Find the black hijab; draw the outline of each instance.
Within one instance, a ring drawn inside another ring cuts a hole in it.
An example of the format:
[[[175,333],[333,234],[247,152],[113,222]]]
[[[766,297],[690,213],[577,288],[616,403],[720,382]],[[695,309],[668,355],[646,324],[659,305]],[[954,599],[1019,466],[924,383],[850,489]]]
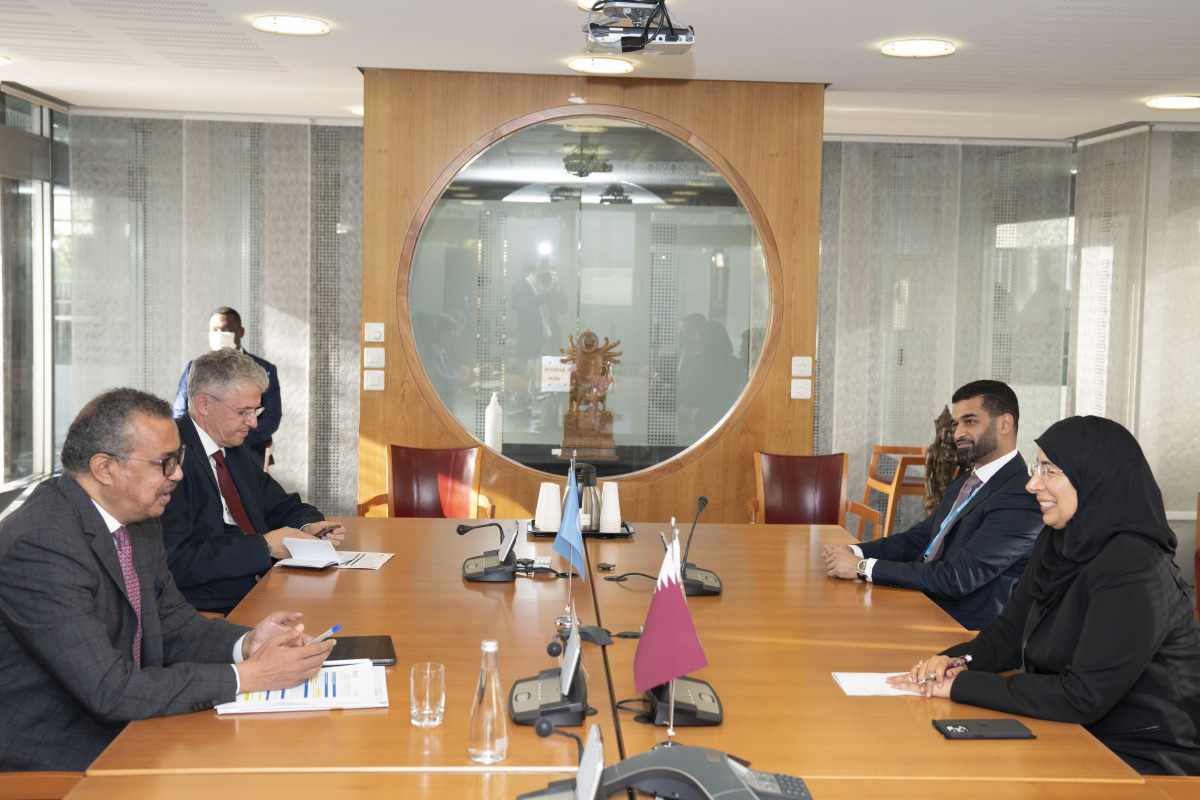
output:
[[[1031,593],[1034,599],[1046,606],[1053,605],[1069,586],[1079,571],[1089,562],[1117,535],[1130,534],[1150,540],[1170,558],[1176,553],[1177,539],[1167,522],[1161,492],[1139,445],[1131,433],[1116,422],[1095,416],[1075,417],[1062,420],[1049,427],[1036,441],[1049,461],[1062,470],[1077,492],[1078,504],[1076,512],[1061,531],[1052,531],[1037,563]]]

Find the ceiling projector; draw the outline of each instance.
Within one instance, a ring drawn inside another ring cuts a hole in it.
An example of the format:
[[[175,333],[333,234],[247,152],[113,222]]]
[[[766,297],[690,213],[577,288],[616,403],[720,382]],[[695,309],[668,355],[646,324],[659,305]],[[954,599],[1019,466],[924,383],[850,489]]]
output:
[[[588,24],[582,28],[586,35],[586,52],[590,54],[610,54],[639,53],[645,55],[680,55],[688,51],[694,42],[694,29],[671,19],[664,0],[600,0],[591,7]]]

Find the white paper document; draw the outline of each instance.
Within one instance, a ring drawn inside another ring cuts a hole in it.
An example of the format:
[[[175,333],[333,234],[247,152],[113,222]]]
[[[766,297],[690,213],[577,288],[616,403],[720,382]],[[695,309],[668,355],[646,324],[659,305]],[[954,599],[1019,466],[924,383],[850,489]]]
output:
[[[377,570],[395,554],[387,553],[343,551],[339,555],[338,568],[365,569]]]
[[[349,551],[337,551],[331,542],[324,540],[286,538],[282,541],[292,557],[277,562],[280,566],[319,570],[331,567],[363,569],[378,569],[395,554]]]
[[[312,677],[297,687],[279,691],[241,693],[231,702],[214,706],[218,714],[252,713],[388,707],[385,666],[373,666],[369,658],[349,661],[329,661]]]
[[[899,673],[865,673],[833,672],[833,678],[848,696],[913,696],[912,692],[893,688],[887,684],[887,678]]]

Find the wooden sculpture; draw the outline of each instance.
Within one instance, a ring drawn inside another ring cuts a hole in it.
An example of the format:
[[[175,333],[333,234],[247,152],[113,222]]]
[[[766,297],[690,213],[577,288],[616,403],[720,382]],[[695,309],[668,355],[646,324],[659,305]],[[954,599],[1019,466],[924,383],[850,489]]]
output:
[[[602,346],[594,332],[587,330],[580,334],[578,343],[569,335],[569,349],[559,349],[565,356],[560,362],[574,365],[571,375],[569,394],[569,408],[564,417],[564,435],[560,460],[568,459],[573,449],[582,461],[617,461],[616,447],[612,432],[613,416],[606,406],[608,392],[613,384],[612,365],[620,362],[615,357],[623,354],[612,350],[620,344],[620,340],[610,343],[606,336]]]
[[[939,506],[949,484],[953,481],[958,469],[957,447],[954,442],[955,428],[949,408],[945,407],[935,421],[935,441],[927,448],[925,476],[926,489],[923,505],[926,514],[931,514]]]

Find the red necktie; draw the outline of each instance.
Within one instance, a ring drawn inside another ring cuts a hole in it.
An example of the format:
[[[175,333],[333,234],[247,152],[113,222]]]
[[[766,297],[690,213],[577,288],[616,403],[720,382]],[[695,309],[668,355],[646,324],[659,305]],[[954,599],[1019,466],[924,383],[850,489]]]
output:
[[[252,534],[256,532],[241,502],[228,472],[223,451],[218,450],[212,454],[215,464],[219,488],[232,517],[244,534]]]
[[[133,608],[137,619],[137,626],[136,635],[133,643],[132,656],[135,667],[140,668],[141,664],[142,623],[141,616],[141,599],[140,584],[132,562],[131,544],[126,528],[122,526],[113,532],[117,552],[125,585],[127,597]]]

